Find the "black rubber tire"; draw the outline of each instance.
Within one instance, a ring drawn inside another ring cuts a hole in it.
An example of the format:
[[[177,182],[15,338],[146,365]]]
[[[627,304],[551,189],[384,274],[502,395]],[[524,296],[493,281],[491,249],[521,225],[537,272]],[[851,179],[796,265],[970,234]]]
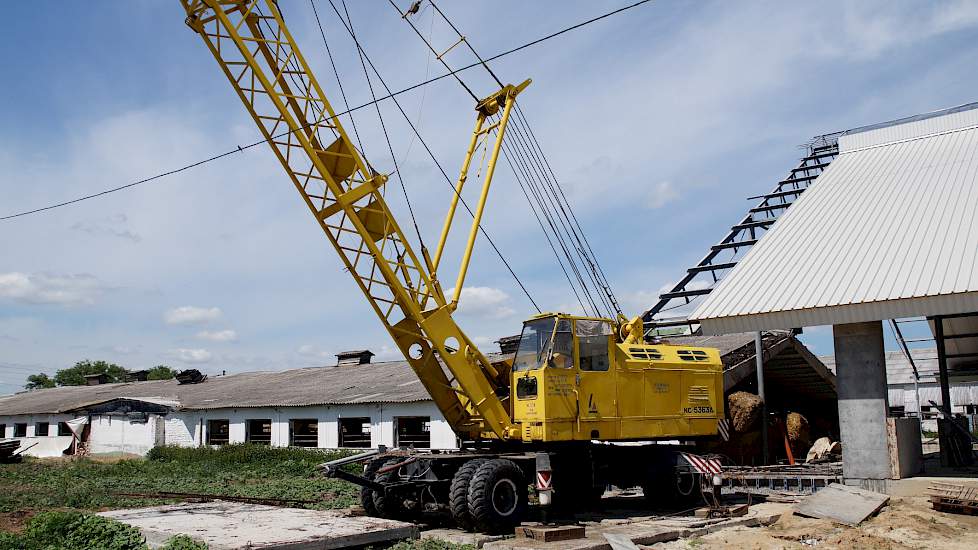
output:
[[[461,529],[470,532],[474,530],[474,523],[468,507],[468,494],[470,482],[478,467],[488,460],[486,459],[472,459],[462,465],[452,478],[449,493],[449,506],[451,514],[457,525]]]
[[[396,519],[405,516],[403,504],[397,496],[391,496],[379,491],[371,491],[373,504],[378,517],[389,519]],[[397,469],[375,475],[374,481],[382,484],[390,482],[397,474]],[[390,459],[385,462],[384,466],[396,463],[398,459]]]
[[[474,527],[480,532],[488,534],[511,534],[514,527],[519,525],[526,513],[527,505],[527,482],[521,469],[513,461],[502,459],[491,459],[478,466],[470,482],[467,497],[469,513],[472,518]]]
[[[360,503],[364,510],[366,515],[376,517],[378,516],[378,511],[373,502],[373,490],[367,487],[360,487]],[[379,458],[368,462],[364,470],[363,477],[369,480],[373,480],[377,471],[383,464],[390,459],[384,458]]]

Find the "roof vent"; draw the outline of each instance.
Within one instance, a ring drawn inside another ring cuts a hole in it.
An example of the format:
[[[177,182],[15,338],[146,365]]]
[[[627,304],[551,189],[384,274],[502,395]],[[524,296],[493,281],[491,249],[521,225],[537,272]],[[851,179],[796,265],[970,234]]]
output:
[[[175,376],[175,378],[179,384],[195,384],[200,383],[206,380],[207,376],[203,374],[197,369],[189,369],[178,372]]]
[[[84,375],[86,385],[91,386],[99,385],[108,383],[109,379],[107,374],[103,373],[97,373],[95,374]]]
[[[347,351],[336,354],[337,360],[337,366],[351,365],[368,364],[371,362],[371,357],[376,355],[369,350],[354,350],[352,351]]]

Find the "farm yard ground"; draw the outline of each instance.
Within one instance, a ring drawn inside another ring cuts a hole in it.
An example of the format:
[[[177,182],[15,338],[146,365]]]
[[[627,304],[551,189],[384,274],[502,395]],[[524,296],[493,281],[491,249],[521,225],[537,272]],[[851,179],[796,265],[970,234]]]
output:
[[[144,493],[177,492],[277,499],[290,499],[315,502],[303,506],[316,509],[333,509],[353,506],[357,502],[358,488],[341,480],[327,479],[315,472],[315,465],[342,455],[302,449],[275,448],[247,445],[232,445],[215,449],[166,447],[154,449],[145,459],[133,457],[97,458],[29,459],[22,463],[0,465],[0,531],[21,531],[26,520],[37,512],[50,510],[100,511],[163,504],[177,500],[123,496],[118,493]]]
[[[938,512],[932,509],[927,497],[921,496],[894,497],[876,516],[870,518],[857,527],[847,527],[827,520],[807,518],[787,512],[775,523],[766,527],[733,527],[698,537],[677,540],[652,546],[651,548],[667,550],[682,550],[689,549],[706,550],[736,548],[764,550],[805,548],[891,550],[938,548],[950,550],[969,550],[978,547],[978,517]]]

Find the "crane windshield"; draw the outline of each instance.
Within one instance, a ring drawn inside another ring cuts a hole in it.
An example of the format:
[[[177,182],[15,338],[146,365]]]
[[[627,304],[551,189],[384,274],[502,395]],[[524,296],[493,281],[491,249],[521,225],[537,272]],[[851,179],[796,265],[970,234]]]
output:
[[[556,318],[549,317],[526,322],[523,329],[513,366],[513,371],[522,371],[533,370],[543,367],[550,353]]]

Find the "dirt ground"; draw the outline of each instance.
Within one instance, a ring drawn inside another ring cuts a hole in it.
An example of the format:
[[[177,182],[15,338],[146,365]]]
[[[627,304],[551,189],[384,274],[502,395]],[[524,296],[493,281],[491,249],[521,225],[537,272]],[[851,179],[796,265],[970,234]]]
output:
[[[648,548],[675,550],[686,549],[705,550],[735,548],[764,550],[805,548],[891,550],[916,549],[971,550],[978,548],[978,517],[938,512],[932,509],[926,497],[914,496],[893,498],[878,514],[854,528],[832,523],[827,520],[807,518],[787,513],[776,523],[766,528],[730,528],[701,537],[658,544]]]

